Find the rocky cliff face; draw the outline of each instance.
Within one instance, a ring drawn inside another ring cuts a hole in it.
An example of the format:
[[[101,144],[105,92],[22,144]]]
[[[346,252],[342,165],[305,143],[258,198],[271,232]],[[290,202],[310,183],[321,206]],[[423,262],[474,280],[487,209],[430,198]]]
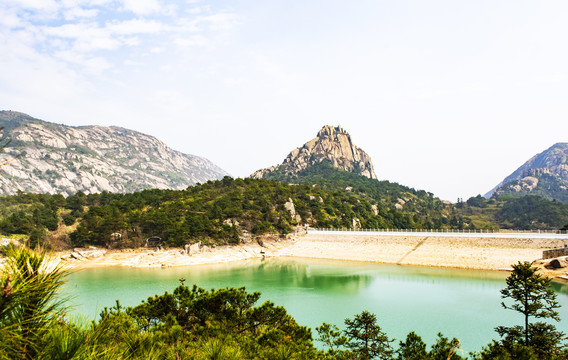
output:
[[[330,162],[335,167],[350,172],[359,174],[372,179],[377,179],[370,156],[353,144],[351,137],[341,126],[335,127],[326,125],[318,132],[317,137],[309,141],[301,147],[294,150],[287,156],[281,165],[259,170],[252,174],[251,177],[256,178],[262,178],[274,171],[281,171],[288,175],[294,175],[311,165],[319,163],[325,160]]]
[[[200,182],[221,178],[228,174],[206,159],[172,150],[156,138],[134,131],[118,127],[87,126],[81,127],[73,127],[40,121],[24,114],[10,111],[0,111],[0,126],[4,127],[4,135],[12,141],[5,149],[1,159],[10,159],[7,165],[0,167],[0,193],[6,195],[15,193],[19,190],[27,192],[70,195],[80,191],[91,193],[106,191],[111,192],[131,192],[151,188],[161,188],[182,189]]]
[[[534,156],[510,175],[503,180],[500,184],[484,196],[489,197],[496,197],[500,195],[507,194],[525,195],[532,194],[542,196],[549,199],[554,199],[568,203],[568,143],[558,143],[543,152]]]

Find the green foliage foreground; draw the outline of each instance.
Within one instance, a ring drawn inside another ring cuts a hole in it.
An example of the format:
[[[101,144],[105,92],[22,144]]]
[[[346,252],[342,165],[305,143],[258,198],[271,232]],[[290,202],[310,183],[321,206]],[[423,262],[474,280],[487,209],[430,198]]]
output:
[[[449,339],[440,334],[430,350],[416,333],[410,332],[395,350],[393,340],[386,335],[378,324],[376,315],[364,311],[345,321],[345,328],[342,332],[337,326],[324,323],[316,329],[325,350],[315,348],[310,329],[296,323],[284,308],[267,301],[259,305],[260,292],[249,293],[243,288],[228,288],[208,291],[197,287],[179,286],[172,292],[154,296],[133,307],[122,307],[119,302],[113,308],[105,308],[97,321],[83,322],[66,318],[66,299],[58,295],[67,273],[61,266],[48,264],[46,252],[11,248],[5,250],[8,264],[3,268],[0,279],[0,359],[242,359],[394,359],[459,360],[466,357],[459,354],[459,339]],[[503,340],[494,341],[478,353],[470,354],[475,360],[496,359],[568,359],[565,336],[548,323],[531,323],[527,321],[528,326],[497,329]],[[515,304],[503,306],[523,313],[529,317],[557,319],[554,293],[548,291],[548,283],[537,275],[529,263],[518,263],[501,294],[504,299],[512,299]]]

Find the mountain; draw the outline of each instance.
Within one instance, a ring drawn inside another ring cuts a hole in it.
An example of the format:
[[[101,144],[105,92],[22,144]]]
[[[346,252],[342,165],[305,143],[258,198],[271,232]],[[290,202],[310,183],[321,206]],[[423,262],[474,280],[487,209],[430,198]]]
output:
[[[194,184],[222,178],[226,172],[206,159],[172,150],[161,141],[151,136],[131,130],[118,127],[88,126],[75,127],[46,122],[22,113],[10,111],[0,111],[0,126],[4,127],[4,136],[11,141],[4,150],[2,160],[9,159],[7,165],[0,167],[0,190],[3,195],[14,194],[19,190],[26,192],[70,195],[80,191],[87,193],[110,192],[132,192],[149,188],[172,189],[183,189]]]
[[[252,174],[251,177],[260,179],[265,178],[272,173],[278,173],[290,176],[293,176],[312,165],[318,164],[324,161],[329,162],[333,167],[367,177],[373,179],[377,179],[370,156],[358,147],[354,145],[350,135],[340,126],[334,127],[327,125],[320,130],[315,138],[307,142],[301,147],[290,152],[281,165],[271,167],[259,170]]]
[[[501,182],[501,183],[484,196],[488,198],[492,197],[494,198],[503,195],[512,195],[516,196],[535,195],[543,197],[550,200],[555,200],[568,203],[568,143],[557,143],[545,151],[534,156]]]
[[[449,207],[431,193],[384,180],[378,181],[370,156],[354,145],[350,135],[341,127],[324,126],[318,133],[316,138],[311,140],[301,147],[294,150],[289,154],[281,165],[259,170],[252,174],[251,177],[277,181],[290,184],[301,184],[328,191],[359,196],[360,203],[356,208],[370,208],[369,212],[380,218],[380,222],[384,227],[403,228],[430,228],[455,227],[464,222],[451,213]],[[341,218],[344,214],[334,214]]]

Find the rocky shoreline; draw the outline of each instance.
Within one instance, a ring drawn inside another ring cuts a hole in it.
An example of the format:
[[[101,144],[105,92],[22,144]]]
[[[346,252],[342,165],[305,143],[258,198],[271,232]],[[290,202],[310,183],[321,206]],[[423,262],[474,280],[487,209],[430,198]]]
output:
[[[79,249],[56,254],[56,258],[76,269],[111,266],[148,267],[160,267],[183,266],[225,262],[256,258],[282,256],[357,261],[433,267],[484,270],[510,270],[511,265],[520,261],[530,261],[540,268],[542,273],[550,277],[568,280],[568,257],[542,260],[543,250],[564,246],[561,240],[527,239],[446,238],[391,236],[332,236],[308,234],[283,238],[276,236],[267,236],[242,244],[230,246],[211,246],[196,244],[185,249],[171,248],[161,250],[144,248],[136,249],[110,250],[97,248]]]
[[[281,250],[288,245],[289,239],[281,240],[275,236],[260,239],[237,245],[211,246],[198,243],[184,249],[180,248],[147,248],[112,250],[92,247],[86,248],[78,248],[68,251],[55,254],[55,259],[61,259],[65,264],[77,269],[113,266],[124,266],[141,268],[183,266],[226,262],[246,259],[279,256]]]

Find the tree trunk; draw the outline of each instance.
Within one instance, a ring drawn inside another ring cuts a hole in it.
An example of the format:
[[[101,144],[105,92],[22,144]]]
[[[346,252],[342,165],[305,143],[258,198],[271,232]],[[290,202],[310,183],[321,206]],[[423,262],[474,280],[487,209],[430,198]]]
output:
[[[525,292],[525,301],[524,305],[525,313],[524,312],[525,318],[525,338],[524,345],[527,346],[528,346],[529,329],[529,325],[528,300],[528,292]]]

